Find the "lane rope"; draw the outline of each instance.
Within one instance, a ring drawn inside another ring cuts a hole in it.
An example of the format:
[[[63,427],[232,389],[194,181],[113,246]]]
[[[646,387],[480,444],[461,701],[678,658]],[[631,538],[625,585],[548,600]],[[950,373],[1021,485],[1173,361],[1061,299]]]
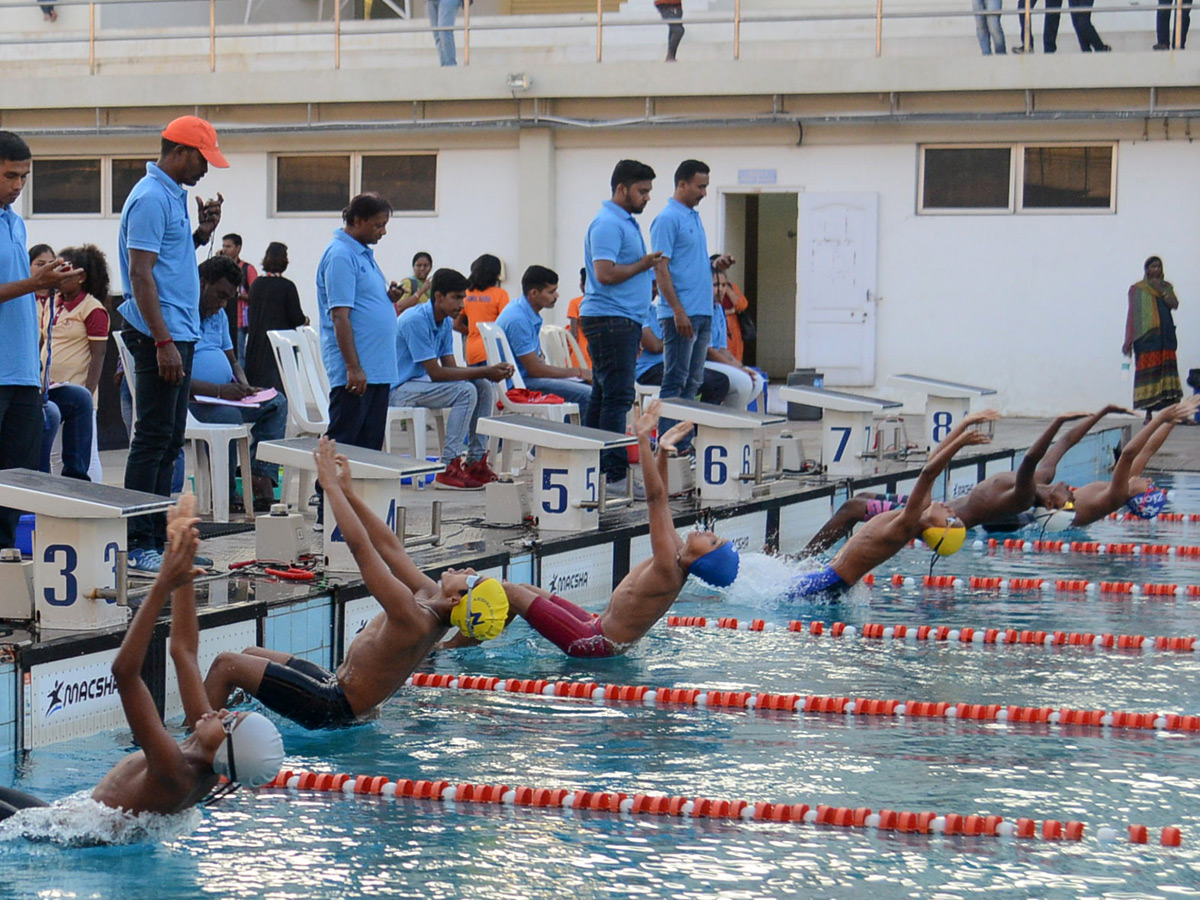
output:
[[[977,628],[966,626],[944,626],[866,623],[859,626],[834,621],[827,629],[832,637],[853,638],[860,635],[865,640],[925,641],[1006,646],[1076,646],[1117,650],[1153,650],[1184,653],[1200,653],[1197,637],[1173,637],[1080,632],[1021,630],[1010,628]],[[826,633],[826,623],[816,620],[808,622],[793,620],[781,625],[759,619],[745,620],[729,617],[711,619],[704,617],[668,616],[667,627],[711,628],[755,632],[778,632],[782,631],[820,636]]]
[[[1100,729],[1122,728],[1149,731],[1200,732],[1200,716],[1151,712],[1114,711],[937,701],[842,697],[745,691],[712,691],[695,688],[656,688],[639,685],[606,685],[593,682],[570,682],[437,673],[415,673],[404,682],[407,686],[529,695],[607,703],[638,703],[645,706],[670,705],[739,710],[762,710],[831,715],[930,718],[1077,726]]]
[[[1051,592],[1125,595],[1133,597],[1150,596],[1174,596],[1200,597],[1200,586],[1174,583],[1139,583],[1131,581],[1093,581],[1085,579],[1071,579],[1036,577],[1007,578],[999,576],[930,575],[913,576],[896,573],[890,576],[878,576],[869,572],[859,582],[871,587],[886,586],[901,588],[922,587],[936,589],[948,589],[997,590],[1001,592]]]
[[[386,777],[283,770],[265,788],[438,801],[448,804],[469,803],[644,815],[805,824],[907,833],[981,836],[1080,842],[1088,829],[1082,821],[1022,818],[1007,822],[1002,816],[903,811],[804,804],[675,796],[660,794],[537,788],[522,785],[458,783],[445,780],[390,780]],[[1162,846],[1181,847],[1183,835],[1177,826],[1165,826],[1158,835]],[[1132,824],[1125,829],[1129,843],[1148,844],[1151,831],[1146,825]],[[1104,825],[1094,831],[1097,840],[1110,842],[1119,838],[1118,830]]]

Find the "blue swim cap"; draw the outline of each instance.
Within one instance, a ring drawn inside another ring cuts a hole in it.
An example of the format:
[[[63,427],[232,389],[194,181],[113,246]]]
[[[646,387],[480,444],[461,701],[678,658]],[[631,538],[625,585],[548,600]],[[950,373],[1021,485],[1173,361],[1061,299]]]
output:
[[[1126,506],[1133,514],[1142,519],[1153,519],[1159,515],[1167,501],[1167,490],[1151,486],[1151,487],[1127,501]]]
[[[689,574],[715,587],[726,587],[733,583],[739,571],[739,554],[731,542],[727,541],[705,554],[691,564]]]

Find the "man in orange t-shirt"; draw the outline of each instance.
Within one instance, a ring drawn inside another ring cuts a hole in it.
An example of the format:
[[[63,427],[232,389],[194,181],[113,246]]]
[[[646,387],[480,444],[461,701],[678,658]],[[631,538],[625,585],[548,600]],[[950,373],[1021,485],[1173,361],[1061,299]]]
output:
[[[591,369],[590,355],[588,351],[586,337],[583,333],[579,323],[580,313],[580,307],[586,288],[586,268],[580,268],[580,295],[570,301],[567,311],[568,323],[568,329],[576,339],[583,354],[583,359],[578,361],[580,365]]]

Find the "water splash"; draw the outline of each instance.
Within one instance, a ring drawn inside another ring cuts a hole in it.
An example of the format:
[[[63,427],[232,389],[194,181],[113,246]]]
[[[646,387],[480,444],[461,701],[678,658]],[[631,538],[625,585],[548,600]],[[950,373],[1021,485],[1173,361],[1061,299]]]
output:
[[[36,807],[21,810],[0,824],[0,842],[23,840],[50,843],[65,847],[79,847],[162,842],[176,839],[194,831],[202,819],[200,811],[194,808],[172,815],[145,812],[136,814],[110,807],[93,800],[90,789],[77,792],[46,807]]]

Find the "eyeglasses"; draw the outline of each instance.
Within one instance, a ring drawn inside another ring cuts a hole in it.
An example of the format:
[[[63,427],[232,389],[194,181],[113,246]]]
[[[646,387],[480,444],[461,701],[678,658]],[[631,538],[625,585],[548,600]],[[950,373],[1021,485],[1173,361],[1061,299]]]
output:
[[[473,599],[473,589],[484,578],[478,574],[468,574],[466,578],[467,593],[466,594],[466,607],[464,619],[469,635],[473,640],[476,637],[474,631],[476,625],[481,617],[474,615],[472,611]]]

